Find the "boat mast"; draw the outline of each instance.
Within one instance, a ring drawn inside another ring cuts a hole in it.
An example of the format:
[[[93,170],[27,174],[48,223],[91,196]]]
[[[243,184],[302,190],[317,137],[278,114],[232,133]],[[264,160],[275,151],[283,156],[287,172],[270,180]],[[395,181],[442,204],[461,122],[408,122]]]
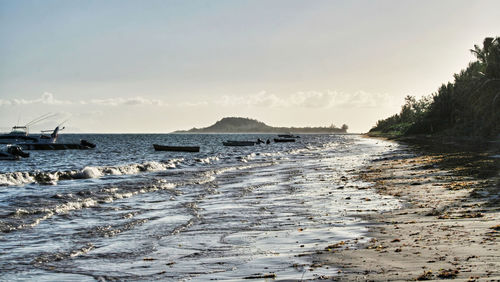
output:
[[[17,125],[13,127],[13,130],[18,129],[24,129],[27,136],[29,133],[29,127],[37,123],[52,117],[56,116],[58,114],[48,113],[47,113],[29,122],[25,125],[23,126],[19,126]]]

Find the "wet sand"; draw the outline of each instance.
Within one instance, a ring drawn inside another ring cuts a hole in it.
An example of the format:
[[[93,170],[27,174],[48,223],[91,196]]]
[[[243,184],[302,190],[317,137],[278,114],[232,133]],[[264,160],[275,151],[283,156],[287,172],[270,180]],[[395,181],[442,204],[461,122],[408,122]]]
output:
[[[498,167],[498,159],[493,159],[489,153],[471,163],[466,160],[450,164],[450,157],[442,154],[414,154],[410,150],[405,153],[397,153],[371,163],[359,176],[363,179],[376,184],[371,188],[384,195],[392,195],[404,201],[405,206],[401,209],[383,213],[367,215],[370,241],[364,244],[353,242],[334,244],[324,250],[318,251],[313,257],[312,266],[339,267],[338,276],[319,277],[320,279],[353,281],[424,280],[455,279],[466,281],[500,281],[500,250],[498,241],[500,237],[500,189]],[[495,173],[484,177],[485,165]],[[471,177],[479,175],[483,177]]]

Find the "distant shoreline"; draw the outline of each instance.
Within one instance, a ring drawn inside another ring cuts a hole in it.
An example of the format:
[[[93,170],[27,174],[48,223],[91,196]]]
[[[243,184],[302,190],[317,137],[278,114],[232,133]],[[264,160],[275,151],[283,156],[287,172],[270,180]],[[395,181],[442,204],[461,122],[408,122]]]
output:
[[[261,134],[270,135],[285,134],[289,134],[289,132],[283,133],[285,132],[183,132],[175,131],[173,132],[126,132],[118,133],[114,132],[110,133],[82,132],[69,132],[61,133],[60,136],[67,135],[79,135],[84,134],[99,135],[103,135],[110,134],[108,135],[131,134],[137,134],[154,135],[158,135],[163,134],[165,135],[170,134],[193,135],[211,134],[209,135],[218,134],[226,134],[230,135],[243,134],[256,134],[254,135]],[[311,135],[363,135],[366,133],[337,132],[327,133],[323,132],[315,133],[309,133],[311,132],[305,133],[293,132],[290,134]]]

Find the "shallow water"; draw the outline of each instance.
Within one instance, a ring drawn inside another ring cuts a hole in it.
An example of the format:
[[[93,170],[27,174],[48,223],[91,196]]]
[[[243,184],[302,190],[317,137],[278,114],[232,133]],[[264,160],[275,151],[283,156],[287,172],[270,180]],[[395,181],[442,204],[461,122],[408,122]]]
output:
[[[63,135],[68,140],[86,139],[97,144],[96,150],[80,151],[31,151],[31,157],[17,162],[0,162],[0,273],[2,279],[55,280],[151,280],[155,279],[236,280],[259,273],[275,273],[279,279],[315,278],[319,275],[335,275],[337,269],[324,267],[309,269],[307,258],[299,255],[323,249],[330,244],[363,236],[366,232],[363,222],[355,217],[361,213],[394,209],[400,205],[395,199],[378,195],[369,189],[357,189],[371,185],[355,178],[359,169],[369,161],[397,149],[396,145],[377,140],[365,139],[355,135],[304,135],[294,143],[280,143],[250,147],[223,147],[222,140],[251,140],[273,138],[271,135],[128,135]],[[153,152],[152,143],[165,144],[201,145],[201,153]]]

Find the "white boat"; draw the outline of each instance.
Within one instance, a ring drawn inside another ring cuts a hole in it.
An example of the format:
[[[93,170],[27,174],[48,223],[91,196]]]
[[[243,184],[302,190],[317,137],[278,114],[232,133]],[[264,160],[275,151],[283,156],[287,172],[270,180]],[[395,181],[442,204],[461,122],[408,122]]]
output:
[[[44,115],[30,122],[23,126],[14,126],[10,133],[0,134],[0,144],[26,144],[45,143],[43,144],[51,143],[55,143],[57,140],[59,131],[62,130],[58,126],[54,129],[50,135],[43,134],[48,131],[42,131],[42,134],[38,136],[29,134],[29,126],[33,125],[54,115],[48,115]]]
[[[40,135],[29,135],[29,126],[48,118],[55,116],[49,114],[40,117],[23,126],[13,126],[11,133],[0,134],[0,144],[16,144],[20,149],[27,150],[50,150],[89,149],[95,148],[96,145],[85,140],[80,140],[80,143],[62,143],[56,142],[59,136],[59,132],[63,130],[65,127],[59,128],[64,122],[60,124],[53,130],[43,130]],[[51,131],[50,135],[46,134]]]

